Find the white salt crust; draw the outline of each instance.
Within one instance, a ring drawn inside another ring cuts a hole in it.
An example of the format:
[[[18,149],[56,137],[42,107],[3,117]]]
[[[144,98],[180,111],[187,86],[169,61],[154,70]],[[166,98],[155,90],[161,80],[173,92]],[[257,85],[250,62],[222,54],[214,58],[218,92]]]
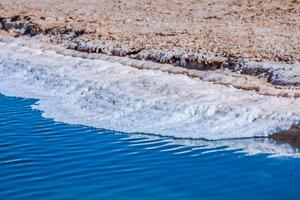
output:
[[[197,139],[202,138],[211,140],[265,136],[279,131],[285,130],[298,123],[300,119],[300,99],[261,95],[257,92],[233,88],[228,86],[216,84],[181,74],[172,74],[156,70],[137,69],[132,67],[102,60],[74,57],[59,54],[52,50],[42,49],[33,45],[28,46],[11,40],[7,42],[0,42],[0,92],[9,95],[39,99],[34,108],[41,110],[45,117],[72,124],[79,124],[131,133],[148,133],[179,138],[192,138]]]

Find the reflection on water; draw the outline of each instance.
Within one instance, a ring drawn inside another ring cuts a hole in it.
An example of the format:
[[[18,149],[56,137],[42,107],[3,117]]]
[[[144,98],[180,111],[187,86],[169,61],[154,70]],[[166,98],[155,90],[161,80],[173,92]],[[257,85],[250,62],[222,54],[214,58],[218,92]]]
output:
[[[265,138],[213,141],[166,138],[140,134],[125,134],[101,129],[97,129],[81,126],[72,126],[42,118],[40,111],[30,109],[35,100],[0,96],[0,199],[242,199],[298,199],[299,195],[300,175],[299,170],[300,162],[298,158],[299,151],[286,144]]]
[[[237,152],[244,153],[247,155],[253,155],[261,153],[264,154],[270,154],[271,157],[276,156],[300,157],[300,153],[299,148],[294,147],[286,143],[271,139],[272,138],[252,138],[238,139],[218,140],[214,141],[202,140],[201,139],[197,140],[189,139],[167,138],[162,139],[161,137],[157,136],[152,136],[148,135],[146,140],[144,134],[136,134],[134,135],[130,134],[128,138],[133,138],[137,139],[142,138],[141,142],[147,141],[148,140],[151,144],[151,140],[164,140],[170,144],[174,144],[188,147],[192,147],[192,150],[196,149],[200,147],[202,150],[207,149],[210,151],[211,148],[213,151],[224,150],[233,150]]]

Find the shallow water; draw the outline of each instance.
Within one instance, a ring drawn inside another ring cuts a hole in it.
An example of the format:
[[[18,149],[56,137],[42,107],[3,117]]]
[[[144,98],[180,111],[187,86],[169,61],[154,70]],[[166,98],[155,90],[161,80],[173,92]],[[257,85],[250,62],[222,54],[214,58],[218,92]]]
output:
[[[225,146],[213,147],[192,142],[180,142],[170,138],[163,138],[123,134],[105,130],[65,124],[42,118],[40,111],[30,109],[37,100],[9,97],[0,95],[0,199],[132,199],[256,199],[299,199],[300,193],[300,159],[289,157],[271,157],[266,154],[246,155],[238,150],[229,149]]]

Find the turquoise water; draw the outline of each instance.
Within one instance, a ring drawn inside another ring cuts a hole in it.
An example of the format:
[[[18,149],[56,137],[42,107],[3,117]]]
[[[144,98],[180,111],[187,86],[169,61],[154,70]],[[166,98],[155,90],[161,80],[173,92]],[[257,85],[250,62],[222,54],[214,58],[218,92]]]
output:
[[[69,125],[42,118],[40,111],[32,110],[31,106],[37,100],[0,96],[0,199],[116,199],[136,199],[140,200],[147,199],[271,199],[300,199],[300,159],[288,157],[269,157],[265,154],[246,155],[236,150],[229,150],[225,147],[211,148],[203,146],[194,147],[177,144],[175,139],[143,136],[134,136],[111,131],[80,126]]]

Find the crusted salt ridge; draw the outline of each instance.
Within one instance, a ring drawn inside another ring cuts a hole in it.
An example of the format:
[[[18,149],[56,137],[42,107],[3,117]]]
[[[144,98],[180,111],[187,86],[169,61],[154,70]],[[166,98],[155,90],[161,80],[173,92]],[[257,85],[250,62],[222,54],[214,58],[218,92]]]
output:
[[[150,133],[179,138],[203,138],[212,140],[234,138],[259,137],[286,130],[300,122],[300,99],[261,95],[257,92],[234,88],[209,82],[179,74],[167,73],[160,70],[139,70],[130,66],[101,59],[88,57],[103,55],[81,53],[87,56],[67,56],[56,50],[60,49],[63,52],[78,52],[64,49],[64,48],[31,42],[24,42],[19,39],[3,39],[0,43],[0,91],[5,94],[40,99],[35,108],[44,111],[44,116],[68,123],[79,124],[128,132]],[[168,70],[178,68],[171,65],[164,65]],[[127,63],[129,58],[110,57],[110,59],[124,59]],[[205,77],[210,75],[215,77],[216,72],[210,71]]]
[[[183,67],[175,67],[169,64],[160,64],[147,61],[141,61],[128,58],[116,57],[107,56],[98,54],[99,55],[84,54],[72,51],[65,51],[63,50],[59,53],[76,57],[90,58],[93,59],[101,59],[113,62],[119,63],[141,69],[157,70],[170,73],[177,74],[185,74],[189,76],[194,78],[198,78],[204,81],[211,82],[218,84],[224,85],[231,86],[238,89],[251,90],[255,91],[262,95],[284,97],[292,98],[296,98],[300,97],[300,90],[298,87],[290,86],[273,85],[269,83],[264,79],[260,79],[254,76],[250,77],[243,74],[237,73],[233,73],[230,71],[221,69],[212,71],[203,71],[194,69],[190,69]]]
[[[289,63],[279,62],[255,62],[239,58],[228,58],[223,56],[202,52],[204,53],[196,53],[181,51],[171,51],[149,50],[141,48],[131,48],[127,47],[119,48],[111,48],[99,41],[89,42],[83,42],[79,40],[71,41],[66,44],[67,48],[70,49],[90,53],[100,53],[118,56],[126,56],[130,58],[141,60],[146,60],[164,64],[169,64],[182,67],[189,69],[204,70],[228,69],[233,72],[265,78],[267,81],[274,85],[296,86],[300,86],[300,71],[296,69],[300,68],[300,62]]]
[[[165,72],[177,74],[185,74],[191,77],[200,78],[201,80],[234,87],[238,89],[252,90],[256,91],[260,94],[264,95],[296,98],[300,97],[300,89],[296,86],[286,83],[289,81],[293,81],[298,82],[296,74],[291,78],[285,77],[291,74],[286,72],[288,68],[298,67],[286,64],[278,63],[270,64],[272,63],[257,63],[249,62],[238,69],[231,70],[229,67],[224,67],[220,57],[214,57],[214,60],[199,54],[189,54],[183,55],[183,57],[189,59],[189,55],[194,59],[200,59],[196,62],[207,63],[201,65],[208,67],[208,59],[212,67],[217,62],[220,66],[213,69],[205,70],[202,68],[190,67],[183,63],[187,63],[190,61],[184,61],[180,60],[181,64],[169,64],[168,60],[172,59],[172,53],[154,53],[153,56],[157,56],[157,59],[161,59],[159,62],[153,63],[153,59],[135,59],[124,57],[106,56],[102,49],[108,50],[104,46],[88,44],[87,46],[83,45],[78,48],[80,49],[75,49],[86,53],[81,53],[73,51],[60,50],[60,53],[71,56],[105,60],[120,63],[141,69],[159,70]],[[276,85],[272,84],[272,81],[282,81],[281,84]],[[249,74],[256,75],[252,77],[247,75]],[[267,75],[271,73],[271,77]],[[144,54],[144,51],[139,52]],[[97,54],[90,54],[94,52]],[[281,74],[286,71],[284,75]],[[175,58],[181,58],[179,56]]]

